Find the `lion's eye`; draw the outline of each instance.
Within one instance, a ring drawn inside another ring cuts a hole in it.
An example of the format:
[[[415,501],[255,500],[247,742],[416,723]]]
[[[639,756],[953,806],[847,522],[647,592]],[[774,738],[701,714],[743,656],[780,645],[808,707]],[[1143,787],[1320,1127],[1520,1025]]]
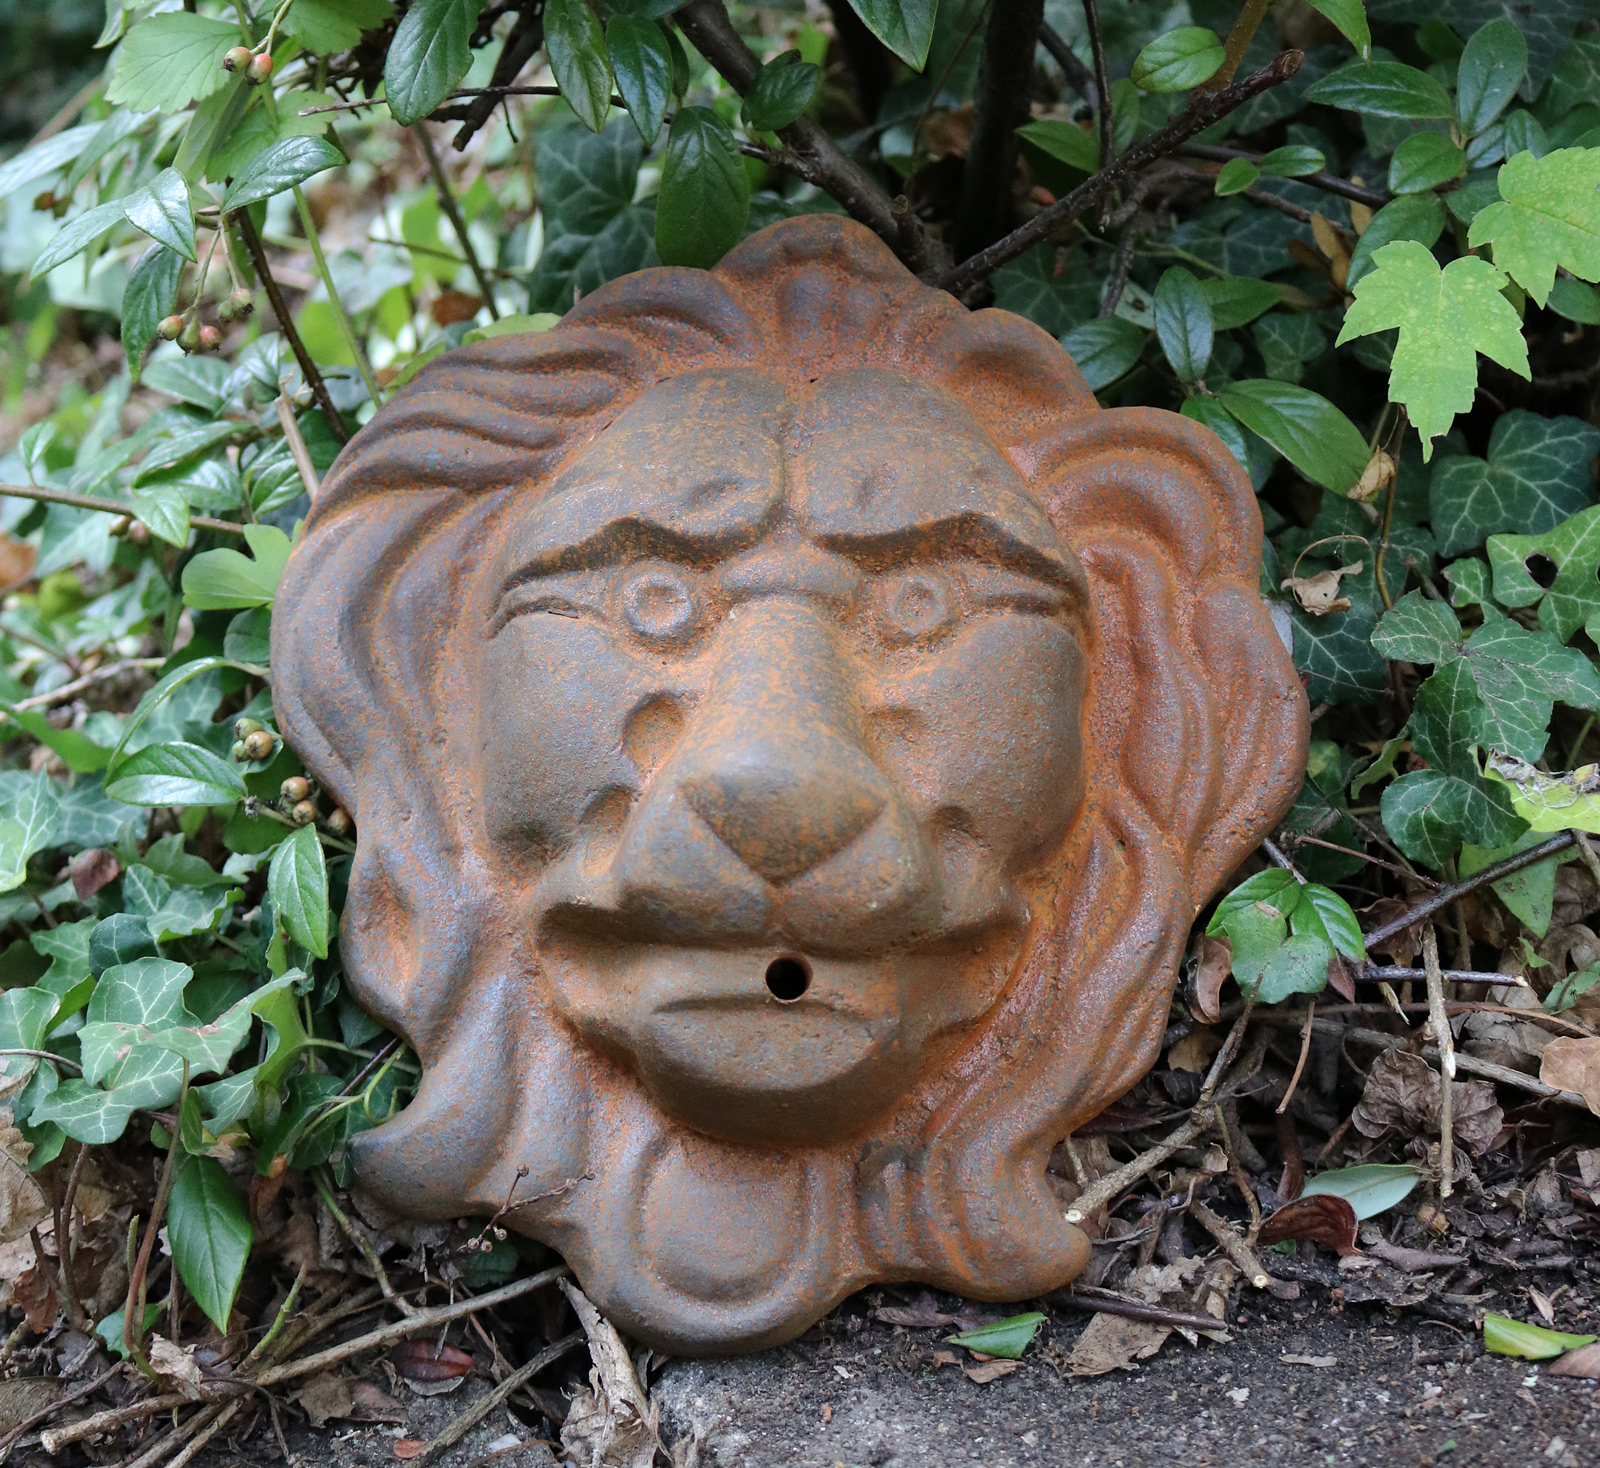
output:
[[[629,627],[636,635],[654,642],[673,642],[691,634],[700,618],[694,583],[687,574],[675,567],[655,566],[628,575],[622,584],[620,595],[621,612]]]
[[[949,578],[941,571],[931,568],[918,568],[893,574],[886,579],[879,589],[880,619],[890,641],[897,642],[916,642],[935,636],[951,621],[957,609],[957,597]]]

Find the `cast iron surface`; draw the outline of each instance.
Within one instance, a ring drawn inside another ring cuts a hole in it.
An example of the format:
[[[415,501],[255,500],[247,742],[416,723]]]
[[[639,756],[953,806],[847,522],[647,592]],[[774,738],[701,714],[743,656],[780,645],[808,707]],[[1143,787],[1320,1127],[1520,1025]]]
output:
[[[746,240],[713,271],[651,269],[604,286],[547,333],[501,337],[449,353],[394,397],[351,442],[327,479],[275,603],[273,669],[284,731],[361,829],[341,941],[353,992],[420,1054],[425,1079],[408,1109],[355,1144],[360,1181],[394,1209],[418,1217],[457,1217],[553,1191],[506,1221],[562,1251],[606,1314],[642,1340],[675,1354],[747,1351],[795,1336],[846,1294],[874,1280],[917,1279],[977,1299],[1023,1299],[1064,1284],[1088,1257],[1045,1177],[1053,1144],[1124,1091],[1153,1063],[1190,920],[1296,794],[1306,738],[1305,697],[1256,592],[1262,526],[1249,483],[1223,444],[1191,420],[1153,409],[1101,410],[1066,353],[1033,324],[923,287],[860,225],[820,214],[776,225]]]

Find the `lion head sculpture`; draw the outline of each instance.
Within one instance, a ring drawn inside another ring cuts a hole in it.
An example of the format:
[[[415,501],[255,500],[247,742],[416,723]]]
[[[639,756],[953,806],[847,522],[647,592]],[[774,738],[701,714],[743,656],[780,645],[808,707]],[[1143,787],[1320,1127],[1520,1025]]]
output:
[[[788,1339],[867,1282],[915,1279],[974,1298],[1023,1299],[1065,1284],[1088,1257],[1045,1178],[1051,1147],[1131,1086],[1155,1059],[1187,930],[1197,911],[1295,795],[1307,732],[1301,685],[1256,593],[1262,523],[1246,476],[1212,433],[1169,411],[1099,408],[1072,361],[1045,332],[1002,310],[972,311],[914,279],[868,231],[832,216],[806,216],[753,235],[713,270],[649,269],[597,290],[549,332],[484,340],[428,366],[352,440],[327,480],[281,586],[272,634],[276,692],[284,732],[361,827],[341,941],[353,994],[416,1048],[425,1072],[413,1104],[356,1144],[357,1175],[374,1194],[411,1217],[455,1217],[527,1198],[505,1221],[563,1252],[603,1310],[642,1340],[676,1354],[746,1350]]]

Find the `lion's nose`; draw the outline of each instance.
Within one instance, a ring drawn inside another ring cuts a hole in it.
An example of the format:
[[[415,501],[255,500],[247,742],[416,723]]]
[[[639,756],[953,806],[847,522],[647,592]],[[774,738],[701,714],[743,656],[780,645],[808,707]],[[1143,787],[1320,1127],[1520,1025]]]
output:
[[[848,844],[883,811],[886,795],[850,768],[852,750],[832,749],[833,760],[817,747],[776,746],[768,740],[749,742],[714,769],[686,779],[680,788],[694,811],[749,868],[770,881],[782,881],[812,869]]]

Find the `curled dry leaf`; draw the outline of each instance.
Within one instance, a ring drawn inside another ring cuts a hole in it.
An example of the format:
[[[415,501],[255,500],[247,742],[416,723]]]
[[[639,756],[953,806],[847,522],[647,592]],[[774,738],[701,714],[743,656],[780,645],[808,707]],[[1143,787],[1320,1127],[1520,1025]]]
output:
[[[1262,1247],[1292,1240],[1311,1240],[1334,1250],[1342,1257],[1358,1253],[1355,1210],[1347,1200],[1328,1194],[1316,1194],[1297,1199],[1274,1212],[1264,1220],[1259,1237]]]
[[[1201,1029],[1174,1044],[1168,1052],[1168,1065],[1171,1070],[1188,1072],[1203,1075],[1222,1044],[1222,1038],[1210,1029]]]
[[[0,1107],[0,1242],[9,1242],[20,1238],[50,1214],[50,1206],[34,1176],[26,1168],[33,1149],[13,1123],[10,1108]]]
[[[558,1281],[587,1335],[592,1363],[589,1389],[577,1389],[560,1433],[562,1446],[573,1460],[590,1468],[652,1468],[659,1443],[658,1428],[659,1410],[644,1390],[619,1334],[582,1292],[565,1279]]]
[[[1549,1375],[1585,1378],[1600,1378],[1600,1341],[1569,1351],[1546,1368]]]
[[[411,1381],[438,1381],[458,1378],[470,1374],[475,1364],[472,1357],[458,1347],[429,1340],[411,1339],[402,1342],[391,1351],[390,1359],[401,1376]]]
[[[957,1316],[940,1312],[931,1296],[924,1294],[907,1306],[880,1306],[872,1312],[874,1319],[886,1324],[917,1329],[947,1327],[958,1323]]]
[[[1370,953],[1387,957],[1393,963],[1404,966],[1413,964],[1421,951],[1421,923],[1412,923],[1400,929],[1389,938],[1368,944]],[[1409,904],[1397,898],[1381,897],[1361,911],[1365,928],[1374,929],[1406,914]]]
[[[1541,1056],[1540,1079],[1546,1084],[1581,1096],[1591,1111],[1600,1116],[1600,1037],[1585,1038],[1563,1037],[1546,1044]]]
[[[1220,1018],[1220,989],[1231,973],[1232,959],[1231,943],[1224,937],[1201,935],[1198,957],[1190,1000],[1195,1015],[1207,1023],[1216,1023]]]
[[[1017,1370],[1019,1365],[1017,1361],[998,1359],[992,1359],[977,1365],[962,1367],[963,1373],[969,1380],[981,1385],[990,1383]]]
[[[0,585],[10,590],[31,578],[37,554],[36,548],[27,542],[19,539],[8,532],[0,531]]]
[[[58,1272],[53,1261],[39,1261],[17,1278],[12,1288],[13,1303],[22,1309],[28,1330],[36,1334],[43,1334],[54,1326],[59,1315]]]
[[[1318,616],[1349,609],[1352,604],[1349,598],[1338,595],[1340,582],[1345,575],[1359,575],[1365,565],[1361,560],[1350,564],[1320,572],[1308,577],[1288,577],[1281,582],[1281,588],[1291,591],[1307,614]]]
[[[150,1340],[148,1358],[152,1369],[168,1383],[171,1388],[190,1400],[195,1401],[204,1399],[201,1369],[192,1349],[184,1349],[160,1334],[153,1334]]]
[[[120,874],[122,869],[116,854],[105,848],[92,848],[78,852],[69,862],[69,874],[79,901],[86,901]]]
[[[338,1372],[319,1372],[291,1394],[291,1398],[305,1411],[313,1429],[322,1429],[329,1420],[348,1418],[356,1415],[354,1398],[350,1384]]]
[[[1353,1124],[1364,1136],[1377,1137],[1392,1129],[1407,1137],[1434,1137],[1438,1134],[1441,1097],[1439,1075],[1423,1058],[1394,1049],[1382,1052],[1369,1073],[1363,1094],[1354,1111]],[[1489,1150],[1500,1133],[1504,1118],[1491,1084],[1483,1081],[1455,1081],[1452,1086],[1454,1140],[1478,1156]]]
[[[1378,449],[1373,454],[1355,487],[1349,491],[1348,498],[1365,503],[1373,500],[1393,483],[1396,475],[1396,461],[1384,450]]]

